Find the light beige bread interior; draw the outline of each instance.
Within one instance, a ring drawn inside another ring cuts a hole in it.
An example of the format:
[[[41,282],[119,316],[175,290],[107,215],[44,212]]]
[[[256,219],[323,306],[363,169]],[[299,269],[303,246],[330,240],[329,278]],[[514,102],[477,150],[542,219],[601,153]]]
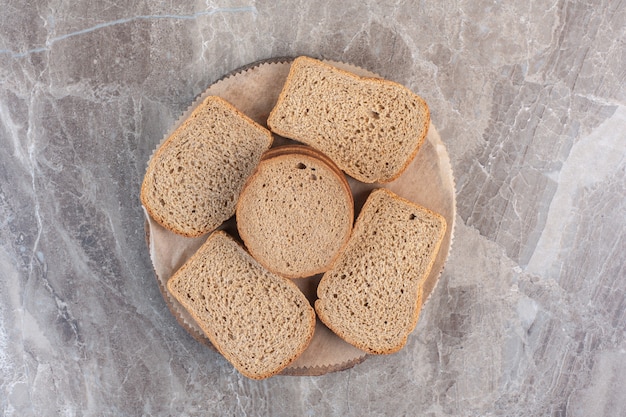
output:
[[[140,196],[142,203],[152,218],[164,227],[183,236],[194,237],[202,235],[213,230],[234,214],[237,200],[245,182],[255,169],[263,153],[271,146],[272,136],[270,132],[250,119],[222,98],[210,96],[197,106],[189,117],[174,131],[158,149],[150,161],[142,184]]]
[[[306,349],[314,333],[315,314],[307,299],[292,282],[269,272],[260,265],[231,237],[221,230],[210,235],[204,245],[168,280],[167,287],[176,300],[182,304],[216,348],[241,374],[253,379],[267,378],[279,372],[291,363]]]
[[[429,110],[424,100],[400,84],[388,80],[362,77],[334,67],[324,62],[307,57],[298,57],[293,63],[276,105],[271,112],[267,123],[271,130],[280,135],[302,142],[319,150],[332,159],[338,167],[357,180],[368,183],[393,181],[405,170],[418,151],[426,136],[430,120]]]
[[[428,275],[445,233],[446,223],[443,217],[412,202],[402,199],[387,189],[377,189],[370,194],[355,224],[352,236],[331,270],[327,271],[322,278],[317,289],[318,299],[314,304],[319,319],[344,340],[358,348],[373,354],[384,354],[396,352],[404,346],[410,333],[416,325],[421,305],[421,285]]]
[[[236,210],[237,229],[246,247],[256,260],[272,272],[291,278],[301,278],[324,272],[328,269],[348,239],[351,232],[354,218],[354,206],[351,191],[343,173],[326,157],[312,148],[300,145],[274,148],[267,152],[242,191]]]

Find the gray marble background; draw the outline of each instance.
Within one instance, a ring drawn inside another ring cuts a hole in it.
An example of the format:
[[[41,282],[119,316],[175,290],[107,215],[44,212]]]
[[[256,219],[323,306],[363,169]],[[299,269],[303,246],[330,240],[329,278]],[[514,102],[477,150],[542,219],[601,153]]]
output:
[[[626,5],[623,1],[563,0],[328,1],[206,0],[180,6],[172,2],[0,0],[0,414],[5,416],[198,415],[626,416],[626,29]],[[404,84],[428,100],[434,122],[448,148],[457,181],[458,213],[455,242],[444,274],[405,349],[395,355],[373,357],[352,369],[319,377],[276,377],[260,382],[242,378],[222,357],[194,341],[174,320],[159,293],[146,248],[138,192],[147,158],[161,137],[196,95],[225,73],[261,58],[303,55],[350,62]]]

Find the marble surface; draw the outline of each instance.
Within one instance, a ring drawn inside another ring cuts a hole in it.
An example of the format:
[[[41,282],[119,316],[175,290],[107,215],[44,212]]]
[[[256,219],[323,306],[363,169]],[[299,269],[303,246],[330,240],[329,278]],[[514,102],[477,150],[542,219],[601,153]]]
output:
[[[626,8],[622,1],[580,0],[408,2],[385,0],[310,2],[232,0],[193,2],[178,6],[174,2],[2,1],[0,5],[0,414],[5,416],[224,415],[626,416],[626,71]],[[458,218],[452,252],[443,275],[405,349],[395,355],[374,357],[348,370],[317,377],[277,377],[258,382],[241,377],[222,357],[191,339],[172,317],[158,290],[146,248],[138,192],[147,159],[159,139],[197,94],[225,73],[259,59],[302,54],[350,62],[406,85],[428,100],[434,121],[449,151],[457,183]]]

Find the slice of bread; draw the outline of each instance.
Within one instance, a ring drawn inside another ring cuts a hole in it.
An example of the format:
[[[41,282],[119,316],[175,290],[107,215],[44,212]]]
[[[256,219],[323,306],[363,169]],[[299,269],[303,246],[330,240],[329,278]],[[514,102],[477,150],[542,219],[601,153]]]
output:
[[[326,154],[347,174],[360,181],[368,183],[393,181],[405,170],[418,151],[426,136],[430,121],[430,112],[424,100],[400,84],[382,79],[361,77],[309,57],[299,57],[292,63],[290,72],[277,102],[268,119],[268,125],[273,132],[309,145]]]
[[[242,191],[237,207],[236,216],[238,231],[248,250],[258,262],[270,271],[289,278],[301,278],[324,272],[329,268],[350,236],[354,218],[354,205],[350,188],[343,173],[326,157],[312,148],[300,145],[292,145],[274,148],[267,152]]]
[[[150,161],[142,184],[140,196],[142,203],[152,218],[164,227],[183,236],[196,237],[212,231],[234,214],[237,200],[245,182],[254,171],[264,152],[271,146],[272,136],[270,132],[250,119],[220,97],[210,96],[204,100],[158,149]]]
[[[306,349],[314,333],[315,313],[308,301],[295,284],[264,269],[232,238],[223,231],[215,231],[203,245],[168,281],[167,288],[178,302],[188,311],[215,347],[241,374],[253,379],[267,378],[279,372],[293,361]]]
[[[349,242],[331,270],[325,273],[318,286],[315,308],[321,321],[347,342],[364,351],[375,354],[384,354],[396,352],[404,346],[410,333],[416,325],[421,305],[421,288],[423,281],[427,278],[444,235],[446,223],[442,216],[399,197],[387,189],[377,189],[370,194],[357,220]]]

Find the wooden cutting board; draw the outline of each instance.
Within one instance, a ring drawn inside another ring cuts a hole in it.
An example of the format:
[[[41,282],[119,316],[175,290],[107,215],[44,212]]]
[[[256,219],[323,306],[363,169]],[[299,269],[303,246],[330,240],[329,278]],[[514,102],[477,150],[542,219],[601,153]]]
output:
[[[452,241],[456,210],[454,179],[447,151],[432,123],[425,141],[413,162],[397,180],[387,184],[365,184],[348,177],[355,203],[355,219],[372,188],[385,187],[403,197],[441,214],[446,218],[448,227],[433,268],[423,287],[422,302],[426,302],[436,285],[449,253]],[[258,123],[267,127],[266,120],[275,104],[288,74],[292,58],[277,58],[250,64],[232,72],[210,86],[186,111],[163,138],[164,141],[174,129],[187,118],[193,109],[207,96],[216,95],[225,99]],[[146,238],[159,287],[168,307],[181,325],[198,341],[213,349],[212,345],[181,305],[171,297],[166,288],[166,282],[173,274],[195,251],[208,237],[186,238],[168,231],[156,223],[144,210],[146,221]],[[281,373],[287,375],[320,375],[349,368],[365,360],[368,355],[340,339],[318,320],[316,325],[315,334],[307,350],[294,362]],[[293,280],[313,304],[316,297],[316,289],[321,275]],[[377,77],[377,75],[355,66],[337,62],[329,63],[363,76]],[[220,227],[238,239],[236,226],[233,218]],[[276,136],[273,147],[295,142]]]

